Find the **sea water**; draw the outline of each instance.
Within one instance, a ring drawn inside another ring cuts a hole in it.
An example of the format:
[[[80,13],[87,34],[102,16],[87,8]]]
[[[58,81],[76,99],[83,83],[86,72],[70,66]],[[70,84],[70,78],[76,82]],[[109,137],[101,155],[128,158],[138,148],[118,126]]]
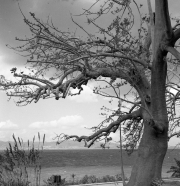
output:
[[[42,168],[41,171],[41,185],[43,185],[43,180],[47,180],[51,175],[61,175],[62,178],[66,178],[66,180],[72,179],[72,174],[75,174],[75,179],[79,179],[86,175],[94,175],[97,177],[101,177],[107,175],[113,176],[121,173],[121,167],[120,153],[119,149],[105,149],[107,150],[99,149],[87,149],[89,150],[81,149],[70,149],[66,150],[44,150],[41,155],[41,159],[39,163],[40,163]],[[180,157],[180,150],[179,149],[175,150],[168,150],[164,161],[162,173],[162,177],[170,177],[172,173],[167,173],[171,166],[175,164],[174,158],[179,159]],[[137,150],[132,155],[128,156],[124,150],[123,152],[123,159],[125,174],[126,177],[129,178],[131,173],[132,167],[137,155]]]

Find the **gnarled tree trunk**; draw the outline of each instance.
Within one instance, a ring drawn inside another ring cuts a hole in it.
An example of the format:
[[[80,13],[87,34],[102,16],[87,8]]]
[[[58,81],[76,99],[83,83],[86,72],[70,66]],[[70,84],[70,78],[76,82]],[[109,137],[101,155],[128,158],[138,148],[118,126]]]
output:
[[[153,58],[151,78],[151,102],[149,108],[151,114],[153,118],[153,123],[149,120],[144,117],[144,131],[139,148],[138,152],[138,156],[134,166],[132,172],[128,186],[150,186],[154,180],[160,180],[161,176],[162,166],[165,155],[167,151],[168,131],[168,118],[166,106],[166,98],[165,98],[167,67],[166,57],[167,53],[164,49],[164,45],[169,43],[172,37],[172,30],[170,22],[169,14],[168,9],[168,4],[167,0],[156,0],[155,6],[156,14],[154,35]]]
[[[161,179],[161,173],[163,161],[167,150],[167,131],[162,133],[163,134],[157,134],[153,128],[146,123],[144,123],[144,133],[142,137],[141,142],[139,146],[137,159],[133,167],[130,179],[128,186],[150,186],[152,181],[157,179]]]

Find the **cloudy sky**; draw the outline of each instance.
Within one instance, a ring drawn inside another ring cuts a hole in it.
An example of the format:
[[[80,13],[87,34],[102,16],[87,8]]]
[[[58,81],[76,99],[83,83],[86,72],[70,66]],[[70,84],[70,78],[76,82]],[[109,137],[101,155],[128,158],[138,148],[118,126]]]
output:
[[[42,134],[46,134],[46,141],[52,141],[52,138],[61,133],[74,134],[83,135],[81,134],[89,135],[91,132],[85,128],[94,126],[100,123],[104,119],[100,115],[100,108],[104,105],[108,106],[108,100],[93,94],[92,91],[94,83],[92,81],[84,90],[80,96],[72,97],[65,100],[61,99],[57,101],[54,99],[40,100],[37,104],[33,103],[25,107],[17,107],[13,99],[9,101],[4,92],[0,92],[0,140],[5,141],[12,140],[12,135],[13,133],[24,140],[31,139],[39,132]],[[11,68],[16,66],[19,69],[23,69],[26,59],[17,54],[12,50],[6,47],[6,43],[12,46],[17,46],[19,42],[15,41],[15,37],[22,37],[29,34],[28,27],[25,25],[16,0],[0,0],[0,73],[11,79],[12,77],[10,71]],[[72,23],[70,16],[70,14],[76,15],[82,13],[84,8],[90,7],[95,0],[70,0],[66,1],[58,0],[19,0],[20,6],[25,16],[29,18],[29,12],[33,12],[37,17],[46,21],[48,17],[52,19],[55,25],[65,31],[67,29],[75,31],[77,26]],[[180,16],[179,13],[180,2],[177,0],[169,0],[170,8],[171,15]],[[76,21],[86,28],[86,19],[79,17],[75,17]],[[170,141],[170,145],[175,145],[178,141],[174,139]],[[107,18],[102,24],[106,24],[110,18]],[[118,138],[118,133],[113,137],[116,141]],[[147,1],[140,0],[136,2],[142,3]],[[145,6],[142,11],[146,12],[147,8]],[[92,32],[95,31],[91,28],[87,28]],[[116,107],[116,103],[110,107]],[[77,33],[84,35],[81,31]],[[95,8],[99,7],[98,3]]]

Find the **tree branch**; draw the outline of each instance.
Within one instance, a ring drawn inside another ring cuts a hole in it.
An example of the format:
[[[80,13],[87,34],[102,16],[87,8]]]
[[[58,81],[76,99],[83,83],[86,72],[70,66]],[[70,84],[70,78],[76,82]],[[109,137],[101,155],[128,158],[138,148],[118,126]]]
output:
[[[148,8],[150,17],[150,28],[151,40],[152,46],[153,56],[154,54],[154,29],[155,25],[153,13],[151,4],[151,0],[147,0],[148,4]]]
[[[118,58],[127,59],[131,61],[133,61],[137,63],[142,65],[142,66],[146,68],[148,67],[150,69],[152,68],[150,64],[145,62],[145,61],[135,58],[133,58],[123,55],[121,55],[113,53],[105,53],[101,52],[103,53],[91,53],[88,55],[86,55],[73,59],[66,62],[68,64],[75,62],[77,62],[81,60],[90,58],[95,57],[111,57]],[[31,62],[48,63],[49,64],[57,64],[61,65],[61,63],[47,62],[46,60],[45,62],[41,61],[28,61]]]
[[[25,95],[27,99],[28,97],[26,93],[26,87],[22,87],[25,85],[29,85],[29,84],[38,86],[38,87],[34,92],[33,90],[29,91],[29,98],[34,98],[36,103],[40,98],[46,99],[51,93],[55,95],[55,97],[57,100],[60,98],[59,94],[63,94],[62,98],[65,98],[68,93],[68,91],[70,87],[75,88],[77,88],[81,90],[79,93],[83,90],[81,86],[87,84],[88,80],[92,79],[96,79],[100,76],[105,77],[112,77],[123,79],[127,81],[141,94],[140,90],[143,86],[147,87],[147,83],[144,78],[143,76],[143,80],[139,73],[135,70],[133,73],[130,71],[128,69],[131,65],[127,66],[127,71],[125,69],[124,62],[122,65],[120,61],[119,66],[106,67],[86,69],[85,71],[82,69],[76,68],[67,70],[59,79],[59,80],[56,84],[44,79],[39,78],[23,74],[19,74],[14,72],[14,76],[16,77],[23,78],[17,83],[3,83],[2,81],[1,86],[5,86],[7,90],[9,86],[9,89],[13,87],[14,91],[8,96],[17,96],[19,91],[20,89],[24,89],[24,95]],[[66,77],[75,71],[79,71],[82,72],[75,77],[70,79],[63,82]],[[28,79],[35,80],[28,83]],[[111,54],[106,54],[109,56],[114,56]],[[23,90],[20,91],[23,95]],[[39,81],[42,84],[38,84]],[[146,85],[142,84],[145,82]],[[132,64],[132,68],[134,68],[133,66]]]
[[[139,117],[141,117],[141,109],[139,109],[131,113],[121,116],[119,116],[119,118],[115,121],[108,125],[108,127],[100,129],[96,132],[93,134],[89,136],[80,136],[80,137],[76,135],[70,135],[70,136],[62,134],[58,135],[57,135],[55,139],[57,138],[58,140],[58,142],[56,143],[60,144],[62,140],[66,140],[74,138],[79,142],[82,142],[80,141],[85,140],[87,142],[90,142],[90,143],[90,146],[87,145],[89,149],[89,147],[94,143],[92,143],[90,141],[92,140],[94,142],[94,139],[96,139],[96,140],[101,137],[104,136],[106,136],[113,132],[114,133],[115,133],[119,126],[121,122],[125,121],[126,120],[133,119]]]
[[[175,136],[179,137],[180,135],[180,131],[179,131],[177,132],[176,132],[168,136],[168,142],[170,139],[171,138]]]
[[[117,0],[111,0],[114,2],[120,5],[124,5],[123,6],[125,5],[125,1],[123,2],[121,2]]]
[[[148,28],[148,34],[146,38],[145,39],[143,46],[146,52],[149,51],[150,46],[152,42],[152,41],[151,37],[152,39],[151,32],[151,28],[149,24],[147,24]]]
[[[172,29],[175,30],[176,30],[177,27],[180,26],[180,23],[176,23],[178,24],[174,25]]]
[[[180,37],[180,28],[178,29],[174,32],[173,42],[175,45],[176,42]]]
[[[150,25],[153,26],[154,24],[153,17],[153,13],[151,4],[151,0],[147,0],[148,8],[150,19]]]
[[[26,79],[36,80],[47,85],[48,85],[54,86],[55,85],[51,82],[47,80],[45,80],[38,78],[23,74],[22,75],[20,74],[14,73],[14,77],[20,77]]]
[[[168,52],[169,52],[179,60],[180,60],[180,54],[175,48],[170,46],[167,46],[163,48]]]
[[[172,39],[173,33],[170,19],[169,12],[168,4],[168,0],[156,0],[155,3],[155,14],[156,12],[155,21],[155,27],[157,30],[161,30],[164,29],[166,36],[168,39]]]

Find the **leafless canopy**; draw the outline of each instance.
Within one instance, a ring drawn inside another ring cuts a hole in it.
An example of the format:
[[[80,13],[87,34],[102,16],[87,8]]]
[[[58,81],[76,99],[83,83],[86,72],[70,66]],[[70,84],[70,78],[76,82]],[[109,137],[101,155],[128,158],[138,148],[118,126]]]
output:
[[[123,131],[126,135],[124,142],[127,148],[133,149],[138,143],[143,131],[143,121],[148,118],[150,125],[160,133],[162,129],[157,126],[148,107],[151,101],[151,97],[150,93],[151,87],[151,74],[153,54],[153,36],[155,22],[153,16],[150,1],[148,1],[149,12],[148,16],[140,13],[142,5],[135,1],[119,0],[108,0],[102,1],[98,12],[94,12],[94,6],[98,6],[99,0],[90,7],[78,16],[83,16],[87,17],[87,24],[95,27],[98,31],[98,37],[90,33],[86,30],[72,18],[72,22],[87,35],[87,39],[82,39],[72,32],[65,32],[55,27],[52,21],[44,22],[38,19],[34,13],[30,13],[32,18],[30,22],[24,15],[24,21],[27,25],[32,33],[32,37],[23,39],[15,38],[23,44],[17,47],[9,47],[19,52],[28,57],[27,66],[30,73],[20,72],[15,66],[11,71],[14,77],[14,82],[8,81],[4,76],[0,76],[0,87],[7,92],[7,96],[12,97],[18,97],[17,105],[27,105],[34,101],[36,103],[41,99],[47,99],[53,97],[57,100],[70,96],[74,96],[71,90],[76,88],[79,89],[78,95],[83,91],[83,85],[87,85],[89,81],[93,80],[97,82],[99,86],[94,87],[94,93],[107,97],[117,99],[119,106],[117,110],[109,110],[103,106],[104,111],[109,111],[104,121],[97,126],[92,128],[93,134],[89,136],[70,136],[66,134],[61,134],[56,137],[61,141],[74,138],[78,141],[85,141],[85,144],[89,147],[95,142],[103,139],[110,140],[109,133],[116,132],[120,124],[123,123]],[[162,45],[162,49],[170,53],[167,58],[168,66],[168,72],[166,84],[166,88],[167,106],[169,118],[169,138],[179,134],[176,127],[179,127],[179,115],[175,112],[179,104],[179,86],[180,78],[178,73],[180,54],[177,49],[180,46],[176,43],[180,36],[179,19],[176,18],[172,20],[173,25],[172,30],[174,36],[171,46],[166,44]],[[107,27],[103,28],[100,23],[106,15],[112,17],[112,21]],[[134,24],[137,18],[133,13],[132,7],[136,7],[136,11],[139,12],[139,20],[138,25]],[[127,94],[121,94],[120,91],[125,87],[129,90]],[[130,106],[124,109],[127,102]]]

